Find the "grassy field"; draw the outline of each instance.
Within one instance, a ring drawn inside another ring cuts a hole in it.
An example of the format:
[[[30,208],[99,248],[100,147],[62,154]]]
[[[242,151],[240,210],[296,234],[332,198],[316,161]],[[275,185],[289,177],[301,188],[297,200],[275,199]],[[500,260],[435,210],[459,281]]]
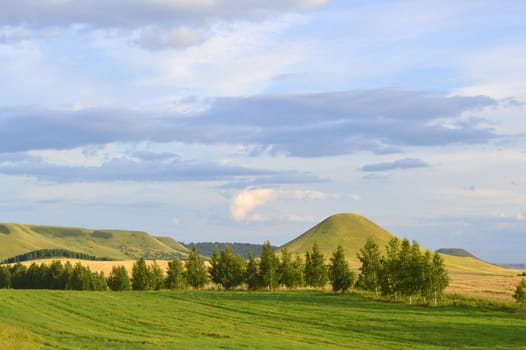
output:
[[[470,307],[437,307],[409,306],[368,300],[356,295],[336,296],[328,293],[305,291],[267,293],[195,291],[127,292],[82,292],[1,290],[0,298],[0,349],[244,349],[335,349],[342,348],[365,349],[449,349],[453,348],[474,349],[526,349],[526,317],[524,312],[481,309]]]

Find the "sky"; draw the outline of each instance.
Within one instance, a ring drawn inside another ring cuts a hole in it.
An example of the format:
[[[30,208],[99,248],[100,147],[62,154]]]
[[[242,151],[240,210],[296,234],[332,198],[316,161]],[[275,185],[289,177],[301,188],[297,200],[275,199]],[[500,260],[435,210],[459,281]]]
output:
[[[284,244],[328,216],[342,211],[362,214],[398,236],[418,241],[425,248],[462,247],[484,260],[502,263],[526,262],[526,3],[522,1],[450,1],[252,0],[1,0],[0,32],[0,222],[143,230],[185,242],[220,241]]]

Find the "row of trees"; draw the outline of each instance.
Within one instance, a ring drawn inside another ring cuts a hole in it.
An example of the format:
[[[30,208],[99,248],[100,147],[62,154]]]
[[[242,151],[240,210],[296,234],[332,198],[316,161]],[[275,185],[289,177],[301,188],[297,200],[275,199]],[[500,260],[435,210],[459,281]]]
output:
[[[250,251],[247,261],[239,255],[234,254],[230,246],[226,245],[221,252],[215,247],[207,268],[196,246],[193,246],[185,263],[176,258],[169,262],[167,271],[163,271],[156,262],[148,266],[143,258],[138,259],[131,270],[131,278],[124,266],[114,266],[107,279],[102,273],[93,272],[79,264],[72,266],[68,261],[64,266],[58,260],[49,265],[34,263],[28,268],[19,263],[9,267],[0,267],[0,288],[63,289],[92,290],[158,290],[163,288],[180,289],[190,287],[199,289],[211,282],[220,288],[229,290],[244,285],[250,290],[266,289],[271,291],[279,287],[294,288],[305,286],[323,289],[329,282],[334,292],[344,292],[354,285],[355,275],[350,269],[341,246],[334,251],[327,264],[317,244],[305,252],[304,259],[298,255],[293,256],[284,248],[278,257],[269,242],[263,244],[261,258],[257,260]],[[414,297],[420,297],[426,302],[432,300],[437,303],[444,289],[448,284],[448,277],[441,257],[437,252],[433,255],[427,250],[424,254],[417,243],[393,238],[385,248],[385,255],[381,254],[378,246],[371,237],[359,252],[358,257],[362,264],[355,287],[396,299],[401,296],[408,298],[411,304]]]
[[[43,264],[37,265],[35,262],[28,267],[20,263],[10,266],[0,266],[0,288],[29,289],[45,289],[68,290],[107,290],[107,281],[102,272],[99,273],[90,271],[89,267],[85,267],[78,263],[73,265],[67,261],[64,266],[60,261],[53,261],[50,265]]]
[[[324,287],[330,282],[334,291],[345,291],[353,284],[354,276],[347,263],[341,246],[334,252],[329,265],[325,265],[325,259],[316,243],[311,250],[305,253],[305,263],[299,255],[293,257],[285,248],[281,252],[281,259],[276,255],[271,244],[267,242],[263,245],[260,259],[256,259],[250,251],[247,260],[234,253],[229,245],[225,245],[221,253],[216,246],[210,260],[210,265],[207,269],[196,247],[192,248],[184,270],[182,263],[176,259],[169,263],[165,284],[166,288],[184,288],[188,286],[199,289],[203,287],[210,282],[223,289],[229,290],[245,284],[248,290],[266,289],[271,291],[278,287],[295,288],[303,286]]]
[[[437,253],[432,254],[426,250],[424,254],[416,241],[410,243],[407,239],[401,240],[397,238],[392,238],[385,248],[385,255],[380,254],[379,246],[370,237],[358,254],[358,258],[362,264],[358,278],[357,287],[361,289],[375,292],[377,296],[381,294],[396,299],[400,296],[407,297],[411,304],[414,297],[421,297],[425,303],[432,299],[435,305],[449,283],[449,278],[442,257]]]
[[[33,251],[12,257],[5,260],[1,263],[8,264],[32,260],[61,257],[75,259],[89,260],[100,261],[110,261],[113,259],[106,257],[99,257],[83,253],[76,252],[64,249],[56,248],[58,249],[42,249]]]
[[[326,265],[324,256],[320,251],[316,243],[305,255],[305,262],[298,254],[294,257],[285,249],[281,251],[281,259],[276,255],[270,243],[266,242],[263,247],[261,258],[257,260],[251,252],[247,261],[239,255],[235,255],[230,246],[226,245],[221,252],[215,247],[208,268],[195,245],[191,250],[187,260],[183,263],[178,257],[169,262],[167,270],[165,274],[156,262],[148,266],[143,258],[138,259],[132,269],[131,278],[124,266],[114,266],[106,281],[107,288],[115,291],[134,290],[158,290],[163,288],[176,289],[183,289],[189,287],[197,289],[203,288],[207,283],[212,283],[223,289],[230,290],[244,284],[250,290],[266,289],[273,290],[278,287],[295,288],[303,286],[324,288],[329,281],[334,291],[345,291],[352,286],[355,278],[346,261],[343,249],[340,245],[330,260],[330,264]],[[74,289],[62,286],[56,289]],[[61,263],[54,261],[53,266]],[[12,288],[19,288],[16,284]]]

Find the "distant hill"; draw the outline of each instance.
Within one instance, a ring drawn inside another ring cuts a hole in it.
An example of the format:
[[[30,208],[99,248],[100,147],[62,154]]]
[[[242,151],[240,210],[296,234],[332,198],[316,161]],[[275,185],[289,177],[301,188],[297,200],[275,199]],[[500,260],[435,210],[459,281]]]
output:
[[[145,232],[141,231],[109,230],[96,230],[84,228],[49,226],[0,223],[0,261],[19,255],[44,249],[62,249],[98,257],[105,257],[117,260],[135,259],[142,256],[148,259],[169,259],[176,256],[181,257],[186,256],[187,252],[186,248],[171,238],[156,238]]]
[[[473,258],[478,259],[478,258],[464,249],[460,248],[441,248],[435,251],[442,254],[443,254],[460,257],[469,257]]]
[[[520,269],[526,269],[526,263],[511,263],[509,264],[500,264],[503,266],[511,268]]]
[[[311,249],[315,241],[319,245],[320,251],[328,258],[336,249],[338,245],[342,245],[349,260],[357,260],[356,255],[365,243],[368,237],[372,237],[382,250],[391,238],[396,237],[368,219],[358,214],[344,213],[340,213],[327,218],[304,233],[295,239],[283,245],[280,249],[285,248],[290,252],[303,255],[307,249]]]
[[[210,257],[213,253],[213,250],[216,245],[221,253],[226,244],[230,245],[234,253],[240,255],[247,260],[249,250],[253,250],[252,251],[255,257],[261,256],[262,244],[240,243],[236,242],[232,243],[222,242],[199,242],[195,243],[183,243],[186,248],[189,249],[195,244],[197,247],[201,255]],[[274,250],[278,247],[273,246]]]

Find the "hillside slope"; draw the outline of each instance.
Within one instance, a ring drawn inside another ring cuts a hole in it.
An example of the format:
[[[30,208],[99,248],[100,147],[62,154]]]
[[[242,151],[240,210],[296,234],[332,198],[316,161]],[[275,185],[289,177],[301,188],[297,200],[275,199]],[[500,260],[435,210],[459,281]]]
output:
[[[177,241],[171,237],[163,236],[156,236],[155,238],[167,246],[171,248],[176,251],[176,252],[181,254],[181,256],[185,256],[187,255],[189,250],[181,243]]]
[[[174,248],[175,243],[167,244],[145,232],[139,231],[109,230],[96,230],[83,228],[29,225],[5,223],[0,223],[0,260],[36,250],[58,248],[65,249],[76,252],[89,254],[99,257],[107,257],[118,260],[133,259],[143,256],[147,258],[169,258],[173,256],[184,256],[187,250],[182,246]]]

